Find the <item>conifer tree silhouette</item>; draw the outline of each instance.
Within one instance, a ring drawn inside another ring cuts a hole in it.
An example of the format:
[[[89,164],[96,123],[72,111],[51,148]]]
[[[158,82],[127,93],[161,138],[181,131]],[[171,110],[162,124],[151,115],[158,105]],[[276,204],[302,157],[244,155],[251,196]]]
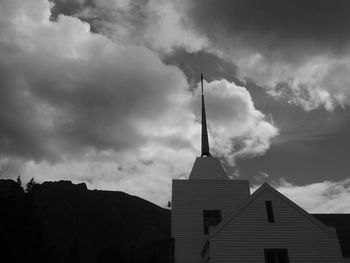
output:
[[[26,184],[26,193],[30,193],[33,189],[34,185],[38,184],[34,181],[34,178],[29,179],[31,180]]]

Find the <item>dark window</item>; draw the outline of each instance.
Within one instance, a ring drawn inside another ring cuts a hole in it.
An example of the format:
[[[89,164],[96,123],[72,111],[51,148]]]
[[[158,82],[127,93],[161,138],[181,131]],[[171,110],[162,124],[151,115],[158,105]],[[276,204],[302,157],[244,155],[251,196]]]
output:
[[[271,223],[275,222],[274,217],[272,205],[272,202],[271,201],[267,201],[265,202],[267,214],[269,224],[270,223]]]
[[[288,250],[286,249],[264,249],[265,259],[265,263],[289,263],[288,252]]]
[[[210,226],[214,226],[220,223],[221,221],[221,211],[219,210],[203,210],[203,218],[204,234],[208,234],[209,232],[209,228]]]

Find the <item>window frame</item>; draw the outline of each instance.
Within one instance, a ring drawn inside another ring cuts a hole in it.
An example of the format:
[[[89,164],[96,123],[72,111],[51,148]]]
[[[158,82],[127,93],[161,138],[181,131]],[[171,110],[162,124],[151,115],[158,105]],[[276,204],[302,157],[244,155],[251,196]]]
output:
[[[203,219],[203,231],[205,235],[208,235],[209,233],[209,227],[218,225],[221,222],[222,218],[221,214],[221,210],[216,209],[214,210],[204,210],[202,211]]]
[[[266,248],[265,247],[264,252],[265,263],[289,263],[289,260],[288,249],[284,248]],[[271,260],[269,259],[272,255],[273,259]]]
[[[268,223],[275,223],[275,218],[273,209],[272,202],[271,200],[266,200],[265,202],[265,206],[266,210]]]

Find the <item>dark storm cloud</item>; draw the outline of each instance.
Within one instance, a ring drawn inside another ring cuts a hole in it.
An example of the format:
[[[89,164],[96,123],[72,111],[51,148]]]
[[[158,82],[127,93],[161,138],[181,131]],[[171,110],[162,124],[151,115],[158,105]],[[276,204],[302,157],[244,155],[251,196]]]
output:
[[[56,20],[59,14],[62,14],[72,16],[82,11],[86,6],[94,7],[94,5],[93,1],[87,0],[82,1],[66,0],[48,0],[55,5],[51,8],[51,19]]]
[[[53,6],[53,12],[52,19],[56,19],[60,13],[77,17],[81,20],[90,23],[92,31],[105,35],[117,43],[122,43],[128,45],[141,45],[162,54],[167,54],[172,52],[177,48],[183,48],[190,53],[200,51],[206,44],[206,38],[196,33],[191,27],[184,7],[180,1],[163,1],[153,0],[131,1],[91,0],[87,1],[83,0],[74,0],[70,1],[62,0],[52,0]]]
[[[270,95],[294,105],[298,105],[308,111],[323,107],[330,111],[334,110],[338,106],[350,105],[350,68],[348,64],[350,53],[350,2],[345,0],[327,1],[276,0],[266,1],[251,0],[223,1],[208,1],[193,1],[188,6],[188,16],[194,28],[209,39],[212,49],[223,59],[235,64],[237,68],[237,77],[243,81],[251,81],[262,88]]]
[[[50,152],[46,147],[44,142],[48,139],[48,134],[37,126],[37,116],[33,113],[35,110],[35,103],[29,94],[20,89],[26,85],[21,76],[16,70],[9,66],[6,60],[2,60],[0,63],[0,142],[0,155],[6,154],[15,155],[18,153],[27,158],[39,159],[43,156],[47,156],[49,159],[53,157]]]
[[[62,66],[59,61],[52,58],[28,58],[24,56],[18,63],[22,63],[20,73],[16,74],[15,69],[6,75],[13,80],[1,79],[0,105],[1,111],[0,123],[1,129],[1,152],[8,154],[16,153],[37,159],[44,158],[51,159],[55,153],[55,147],[62,147],[69,152],[79,152],[83,148],[90,148],[98,150],[110,149],[121,150],[139,145],[146,141],[138,127],[137,121],[151,116],[156,120],[160,114],[159,109],[171,104],[168,94],[169,90],[164,86],[172,87],[171,81],[176,81],[171,70],[163,69],[159,61],[151,54],[139,48],[129,50],[123,54],[113,53],[103,56],[90,58],[88,62],[66,60]],[[123,69],[116,64],[123,63]],[[132,61],[133,56],[137,61]],[[14,66],[20,66],[16,62]],[[148,64],[143,63],[141,59]]]
[[[142,45],[160,54],[164,61],[180,66],[191,82],[191,75],[199,72],[192,64],[210,65],[208,71],[215,74],[211,78],[218,76],[231,80],[250,81],[263,88],[269,95],[292,104],[298,105],[308,111],[321,107],[331,111],[336,107],[350,104],[350,93],[348,87],[350,83],[350,69],[347,62],[350,48],[350,3],[344,0],[326,1],[277,0],[265,1],[252,0],[222,1],[180,1],[140,1],[78,0],[71,1],[61,0],[53,0],[54,5],[53,9],[54,17],[61,13],[75,16],[90,24],[93,32],[104,34],[117,43]]]
[[[306,1],[302,0],[270,0],[266,1],[252,0],[225,0],[221,1],[207,0],[196,0],[190,11],[190,16],[198,29],[204,33],[214,38],[222,36],[225,38],[238,35],[246,43],[258,49],[267,52],[273,52],[288,47],[292,44],[297,44],[304,41],[319,46],[332,48],[335,53],[339,52],[343,48],[349,43],[350,37],[350,2],[346,0],[325,1],[315,0]],[[310,49],[314,48],[310,45]]]
[[[311,0],[307,1],[299,0],[224,0],[220,1],[210,0],[194,0],[183,2],[187,7],[188,17],[198,30],[214,39],[222,37],[226,38],[238,34],[244,42],[269,52],[276,51],[287,45],[287,47],[292,43],[296,44],[300,41],[304,41],[322,46],[334,48],[334,52],[340,51],[350,41],[350,2],[346,0],[336,0],[332,1],[322,0]],[[82,19],[86,19],[91,25],[98,26],[100,31],[106,30],[102,21],[117,22],[121,24],[132,21],[133,28],[139,31],[157,17],[150,17],[151,12],[148,0],[132,2],[125,4],[109,1],[81,0],[49,0],[55,4],[52,10],[52,16],[56,19],[58,14],[77,15]],[[85,17],[83,10],[90,10],[89,14],[85,12]]]
[[[152,132],[152,127],[148,130],[139,127],[149,120],[157,122],[177,103],[172,97],[181,94],[186,97],[186,83],[183,73],[175,67],[167,66],[161,62],[157,55],[145,48],[133,46],[128,47],[118,46],[105,37],[90,32],[88,26],[75,18],[62,16],[55,22],[49,21],[49,2],[36,0],[27,2],[15,1],[8,1],[4,6],[0,21],[1,30],[0,63],[0,157],[12,156],[25,159],[54,161],[71,155],[84,154],[90,151],[114,150],[119,151],[138,148],[147,143],[147,134]],[[34,7],[36,13],[31,12]]]
[[[148,24],[148,20],[150,19],[147,14],[147,8],[148,0],[138,1],[131,1],[127,11],[123,9],[123,3],[120,4],[121,8],[117,8],[119,5],[108,0],[57,0],[48,0],[54,4],[51,10],[51,19],[56,20],[60,14],[72,16],[78,16],[81,20],[90,24],[92,32],[95,32],[108,34],[112,29],[108,27],[116,23],[121,24],[118,26],[129,24],[131,19],[135,29],[140,30],[144,26]]]
[[[237,84],[242,84],[238,79],[234,77],[237,69],[235,65],[231,63],[225,61],[219,58],[213,54],[209,52],[204,51],[200,51],[195,53],[189,53],[182,49],[176,49],[170,55],[164,56],[163,61],[167,64],[175,65],[182,69],[186,76],[189,82],[195,86],[201,73],[203,73],[206,79],[211,81],[217,79],[225,79],[231,82],[235,82]]]

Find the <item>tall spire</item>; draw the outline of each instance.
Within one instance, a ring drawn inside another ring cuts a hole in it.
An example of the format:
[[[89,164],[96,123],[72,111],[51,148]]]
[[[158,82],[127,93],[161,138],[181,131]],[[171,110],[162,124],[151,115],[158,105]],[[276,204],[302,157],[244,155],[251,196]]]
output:
[[[210,157],[211,157],[211,155],[209,151],[209,145],[207,127],[206,119],[205,106],[204,100],[203,81],[203,75],[201,72],[201,86],[202,104],[202,132],[201,151],[201,157],[205,156]]]

